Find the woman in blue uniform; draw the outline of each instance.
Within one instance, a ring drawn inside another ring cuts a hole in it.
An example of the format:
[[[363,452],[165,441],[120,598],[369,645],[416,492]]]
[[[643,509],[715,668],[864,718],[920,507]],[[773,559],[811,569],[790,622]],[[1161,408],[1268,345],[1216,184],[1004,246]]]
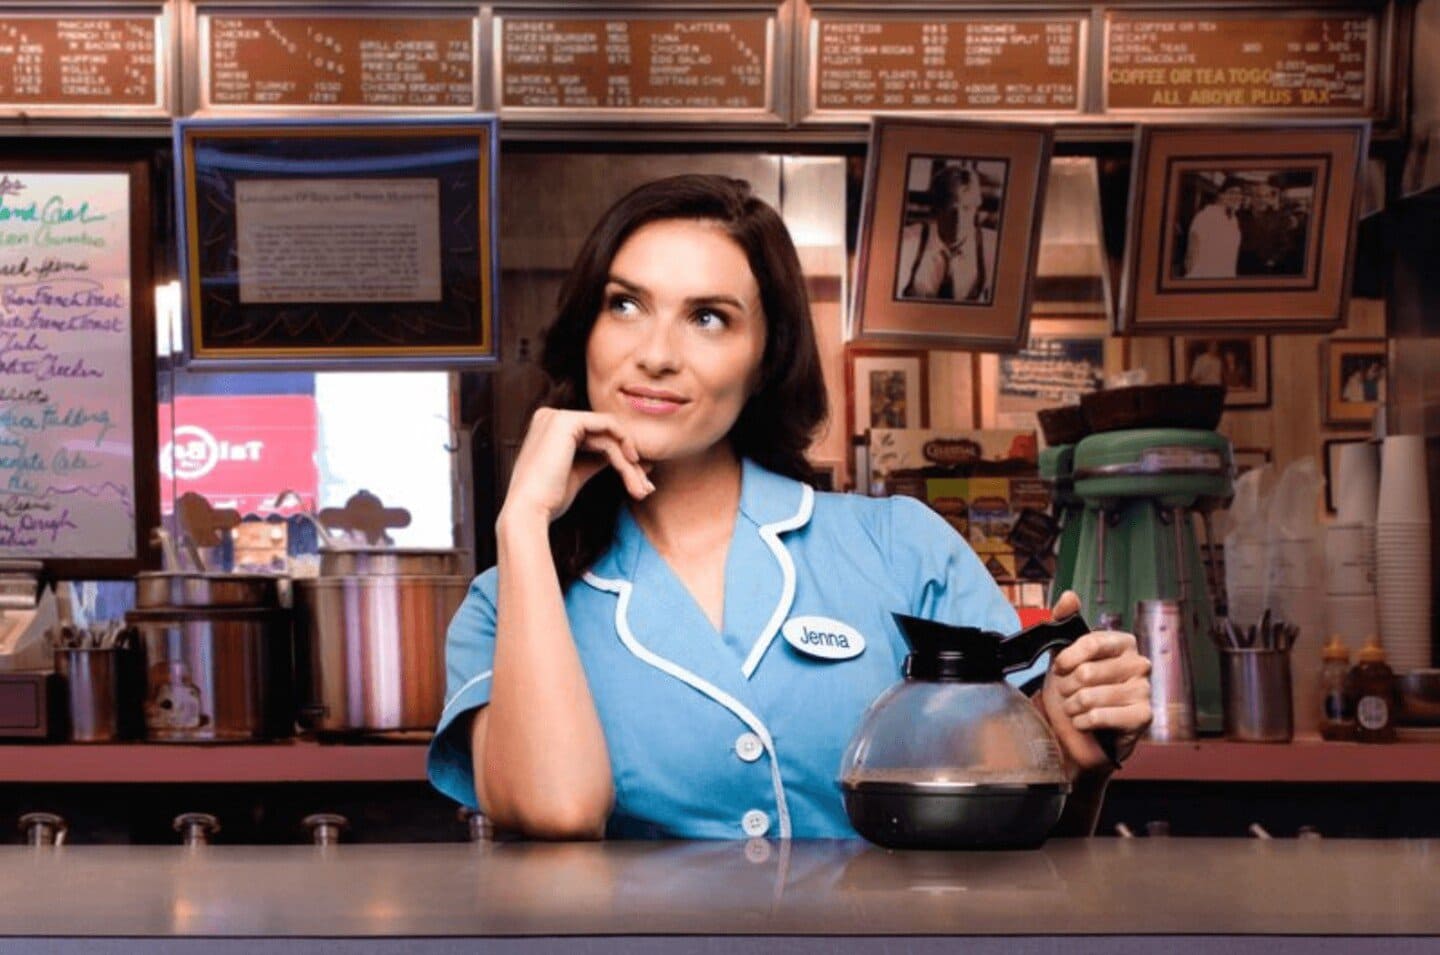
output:
[[[542,360],[553,389],[529,425],[496,526],[498,565],[478,577],[448,631],[448,697],[429,756],[430,779],[445,794],[486,811],[497,826],[537,837],[852,838],[836,778],[842,752],[867,704],[899,678],[906,647],[890,617],[896,611],[1010,633],[1019,622],[979,559],[943,520],[918,501],[813,492],[803,452],[826,415],[825,394],[799,260],[780,217],[738,180],[684,175],[642,186],[614,205],[587,240],[563,289]],[[1129,634],[1096,631],[1052,660],[1036,705],[1057,733],[1076,785],[1070,803],[1082,827],[1092,820],[1111,763],[1090,734],[1116,729],[1122,756],[1150,721],[1148,668]],[[1055,612],[1074,613],[1079,601],[1067,594]]]

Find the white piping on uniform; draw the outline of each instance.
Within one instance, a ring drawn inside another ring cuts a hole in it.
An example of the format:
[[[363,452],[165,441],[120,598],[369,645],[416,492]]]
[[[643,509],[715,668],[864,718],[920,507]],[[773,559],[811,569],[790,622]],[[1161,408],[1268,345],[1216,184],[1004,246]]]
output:
[[[783,580],[781,596],[771,616],[759,635],[742,668],[742,674],[748,681],[773,641],[793,603],[796,587],[796,573],[793,559],[779,538],[779,534],[801,527],[809,521],[813,507],[814,497],[813,489],[807,484],[802,484],[802,494],[799,508],[795,514],[783,520],[761,526],[758,531],[762,539],[773,554],[781,570]]]
[[[490,679],[493,674],[493,669],[483,672],[465,683],[444,706],[442,713],[438,722],[443,722],[449,710],[464,694],[470,687],[484,680]]]
[[[601,578],[591,573],[585,573],[584,578],[590,585],[618,596],[615,614],[615,627],[622,644],[641,661],[683,682],[722,705],[736,715],[761,741],[770,759],[771,773],[779,820],[779,839],[789,839],[791,832],[790,818],[775,748],[768,730],[755,714],[737,700],[709,682],[651,651],[640,643],[628,625],[628,608],[634,585],[625,580]]]

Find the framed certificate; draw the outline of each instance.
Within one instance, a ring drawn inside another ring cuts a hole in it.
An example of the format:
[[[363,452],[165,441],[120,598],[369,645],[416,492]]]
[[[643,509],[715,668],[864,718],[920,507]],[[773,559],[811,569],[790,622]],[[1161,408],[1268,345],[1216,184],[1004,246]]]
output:
[[[284,365],[308,367],[452,367],[494,362],[498,354],[494,318],[497,280],[495,174],[498,134],[493,116],[436,119],[272,120],[181,119],[176,121],[175,140],[187,362],[232,368]]]

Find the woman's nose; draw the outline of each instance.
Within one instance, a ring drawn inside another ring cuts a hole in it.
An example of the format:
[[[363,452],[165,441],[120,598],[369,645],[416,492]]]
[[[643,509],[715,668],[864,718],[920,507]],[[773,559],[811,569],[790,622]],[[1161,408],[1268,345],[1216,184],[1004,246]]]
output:
[[[655,321],[648,323],[643,337],[636,350],[636,361],[640,368],[650,374],[657,375],[676,370],[679,363],[679,355],[678,344],[675,339],[678,322],[662,317]]]

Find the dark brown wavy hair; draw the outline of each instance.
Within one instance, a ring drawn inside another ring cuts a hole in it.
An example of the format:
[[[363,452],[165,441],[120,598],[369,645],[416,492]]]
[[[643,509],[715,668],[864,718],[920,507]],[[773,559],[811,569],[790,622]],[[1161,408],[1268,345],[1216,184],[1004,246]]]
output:
[[[662,220],[701,220],[718,223],[745,254],[760,291],[767,333],[758,390],[749,398],[727,438],[735,452],[777,473],[808,482],[814,474],[803,454],[829,411],[803,273],[793,242],[777,211],[753,194],[747,181],[720,176],[691,174],[658,180],[638,187],[613,205],[590,233],[559,293],[556,319],[545,333],[541,365],[551,384],[542,404],[561,409],[589,410],[585,359],[588,339],[599,314],[613,259],[624,242],[643,225]],[[575,580],[610,546],[625,494],[616,471],[606,467],[583,488],[568,511],[550,526],[552,551],[562,588]]]

